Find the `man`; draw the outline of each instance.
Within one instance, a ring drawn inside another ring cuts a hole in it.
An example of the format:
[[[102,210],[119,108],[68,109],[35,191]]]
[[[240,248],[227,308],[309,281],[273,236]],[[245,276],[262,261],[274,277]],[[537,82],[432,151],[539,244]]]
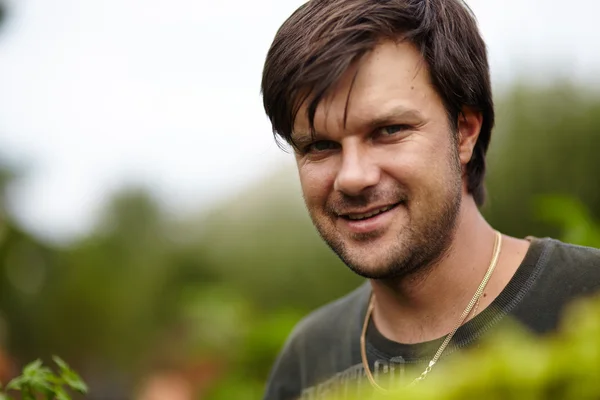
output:
[[[590,294],[600,287],[600,252],[547,239],[517,239],[497,233],[483,218],[478,208],[484,203],[485,155],[490,141],[494,115],[486,49],[470,9],[459,0],[312,0],[298,9],[279,29],[265,62],[262,86],[265,108],[276,135],[294,148],[305,204],[321,237],[351,270],[369,280],[354,292],[312,313],[296,326],[272,369],[265,400],[320,399],[334,388],[348,390],[350,384],[385,390],[390,383],[407,384],[425,379],[447,356],[476,343],[478,338],[507,320],[516,320],[533,332],[543,334],[556,328],[563,306],[576,297]]]

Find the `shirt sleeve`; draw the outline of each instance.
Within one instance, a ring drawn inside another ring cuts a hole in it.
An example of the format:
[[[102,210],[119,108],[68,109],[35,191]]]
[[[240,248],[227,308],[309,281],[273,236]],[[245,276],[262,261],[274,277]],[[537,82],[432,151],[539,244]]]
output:
[[[302,388],[302,380],[303,374],[301,366],[301,355],[298,348],[298,341],[296,335],[291,334],[277,358],[272,368],[267,384],[263,400],[296,400],[301,396]]]

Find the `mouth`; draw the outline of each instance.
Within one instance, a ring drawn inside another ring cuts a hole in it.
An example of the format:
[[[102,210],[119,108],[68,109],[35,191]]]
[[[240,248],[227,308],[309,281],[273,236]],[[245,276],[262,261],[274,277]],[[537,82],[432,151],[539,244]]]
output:
[[[349,221],[361,221],[376,217],[381,214],[388,212],[393,209],[400,205],[402,202],[397,203],[393,204],[376,208],[363,212],[356,212],[341,214],[338,216]]]

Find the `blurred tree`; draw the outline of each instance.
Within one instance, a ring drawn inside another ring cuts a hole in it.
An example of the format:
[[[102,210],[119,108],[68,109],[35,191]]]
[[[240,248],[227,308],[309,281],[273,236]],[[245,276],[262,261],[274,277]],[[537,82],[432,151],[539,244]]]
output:
[[[175,309],[180,303],[180,288],[201,280],[202,263],[196,254],[191,254],[170,240],[170,227],[158,202],[143,189],[131,188],[118,194],[108,203],[96,229],[87,237],[65,249],[53,249],[51,273],[54,277],[37,299],[27,310],[20,309],[8,316],[11,336],[19,340],[10,346],[21,360],[60,354],[82,373],[91,386],[90,398],[128,398],[132,392],[146,365],[154,360],[164,347],[161,343],[165,338],[177,341],[176,333],[180,315]],[[23,257],[12,262],[24,282],[31,286],[36,282],[30,270],[36,265],[31,258],[35,254],[31,248],[25,248],[20,253]],[[2,291],[7,297],[6,303],[15,305],[16,295]],[[14,252],[23,247],[10,242],[9,251]],[[19,318],[26,318],[29,324],[19,324]],[[183,352],[178,345],[175,350]]]
[[[306,311],[337,297],[357,286],[362,280],[348,270],[322,241],[316,232],[304,208],[296,176],[293,171],[285,169],[275,173],[261,184],[253,187],[217,208],[212,210],[206,219],[201,222],[203,230],[200,240],[208,245],[207,251],[212,265],[217,265],[220,278],[248,298],[253,300],[262,311],[272,311],[282,308],[281,300],[285,299],[285,306]]]
[[[50,247],[42,243],[23,230],[11,215],[8,205],[11,185],[19,175],[15,168],[0,161],[0,323],[5,319],[8,325],[5,339],[0,334],[0,345],[5,341],[11,353],[19,358],[37,357],[36,352],[44,348],[45,343],[42,333],[38,331],[38,322],[43,310],[37,305],[47,297],[51,283],[54,279],[55,253]]]
[[[518,85],[498,102],[498,126],[494,134],[489,155],[489,175],[487,181],[489,200],[484,210],[489,222],[499,229],[513,235],[523,237],[527,235],[559,237],[560,228],[539,219],[537,210],[539,206],[536,199],[540,196],[551,194],[569,195],[579,199],[590,211],[592,217],[600,218],[600,188],[599,179],[596,175],[600,168],[600,95],[562,82],[547,88],[534,88]]]
[[[161,286],[169,272],[168,244],[162,236],[164,223],[159,207],[151,197],[141,190],[135,189],[118,194],[108,205],[100,224],[94,233],[65,252],[63,260],[66,271],[62,280],[55,288],[53,310],[47,320],[46,330],[59,348],[59,353],[74,360],[104,364],[94,368],[120,368],[122,372],[134,370],[145,353],[151,346],[152,338],[158,328],[157,312],[161,309]],[[72,329],[74,334],[65,337],[64,327]]]
[[[6,6],[5,1],[0,1],[0,27],[2,26],[4,21],[6,17]]]

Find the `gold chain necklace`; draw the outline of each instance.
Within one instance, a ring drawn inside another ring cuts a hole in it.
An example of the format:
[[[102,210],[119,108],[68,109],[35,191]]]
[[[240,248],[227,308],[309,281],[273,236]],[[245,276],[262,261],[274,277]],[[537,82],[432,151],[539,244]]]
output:
[[[488,282],[497,264],[501,249],[502,243],[502,235],[496,231],[496,237],[494,247],[493,256],[487,271],[477,290],[469,303],[463,312],[459,321],[451,332],[447,336],[426,368],[421,375],[412,381],[410,385],[413,385],[423,380],[432,369],[439,359],[441,355],[448,345],[456,332],[463,324],[475,305],[478,304]],[[362,362],[366,375],[372,386],[380,392],[387,393],[389,390],[382,387],[376,382],[370,370],[367,359],[366,352],[366,334],[368,325],[374,306],[374,295],[372,294],[370,298],[362,329],[360,340]]]

